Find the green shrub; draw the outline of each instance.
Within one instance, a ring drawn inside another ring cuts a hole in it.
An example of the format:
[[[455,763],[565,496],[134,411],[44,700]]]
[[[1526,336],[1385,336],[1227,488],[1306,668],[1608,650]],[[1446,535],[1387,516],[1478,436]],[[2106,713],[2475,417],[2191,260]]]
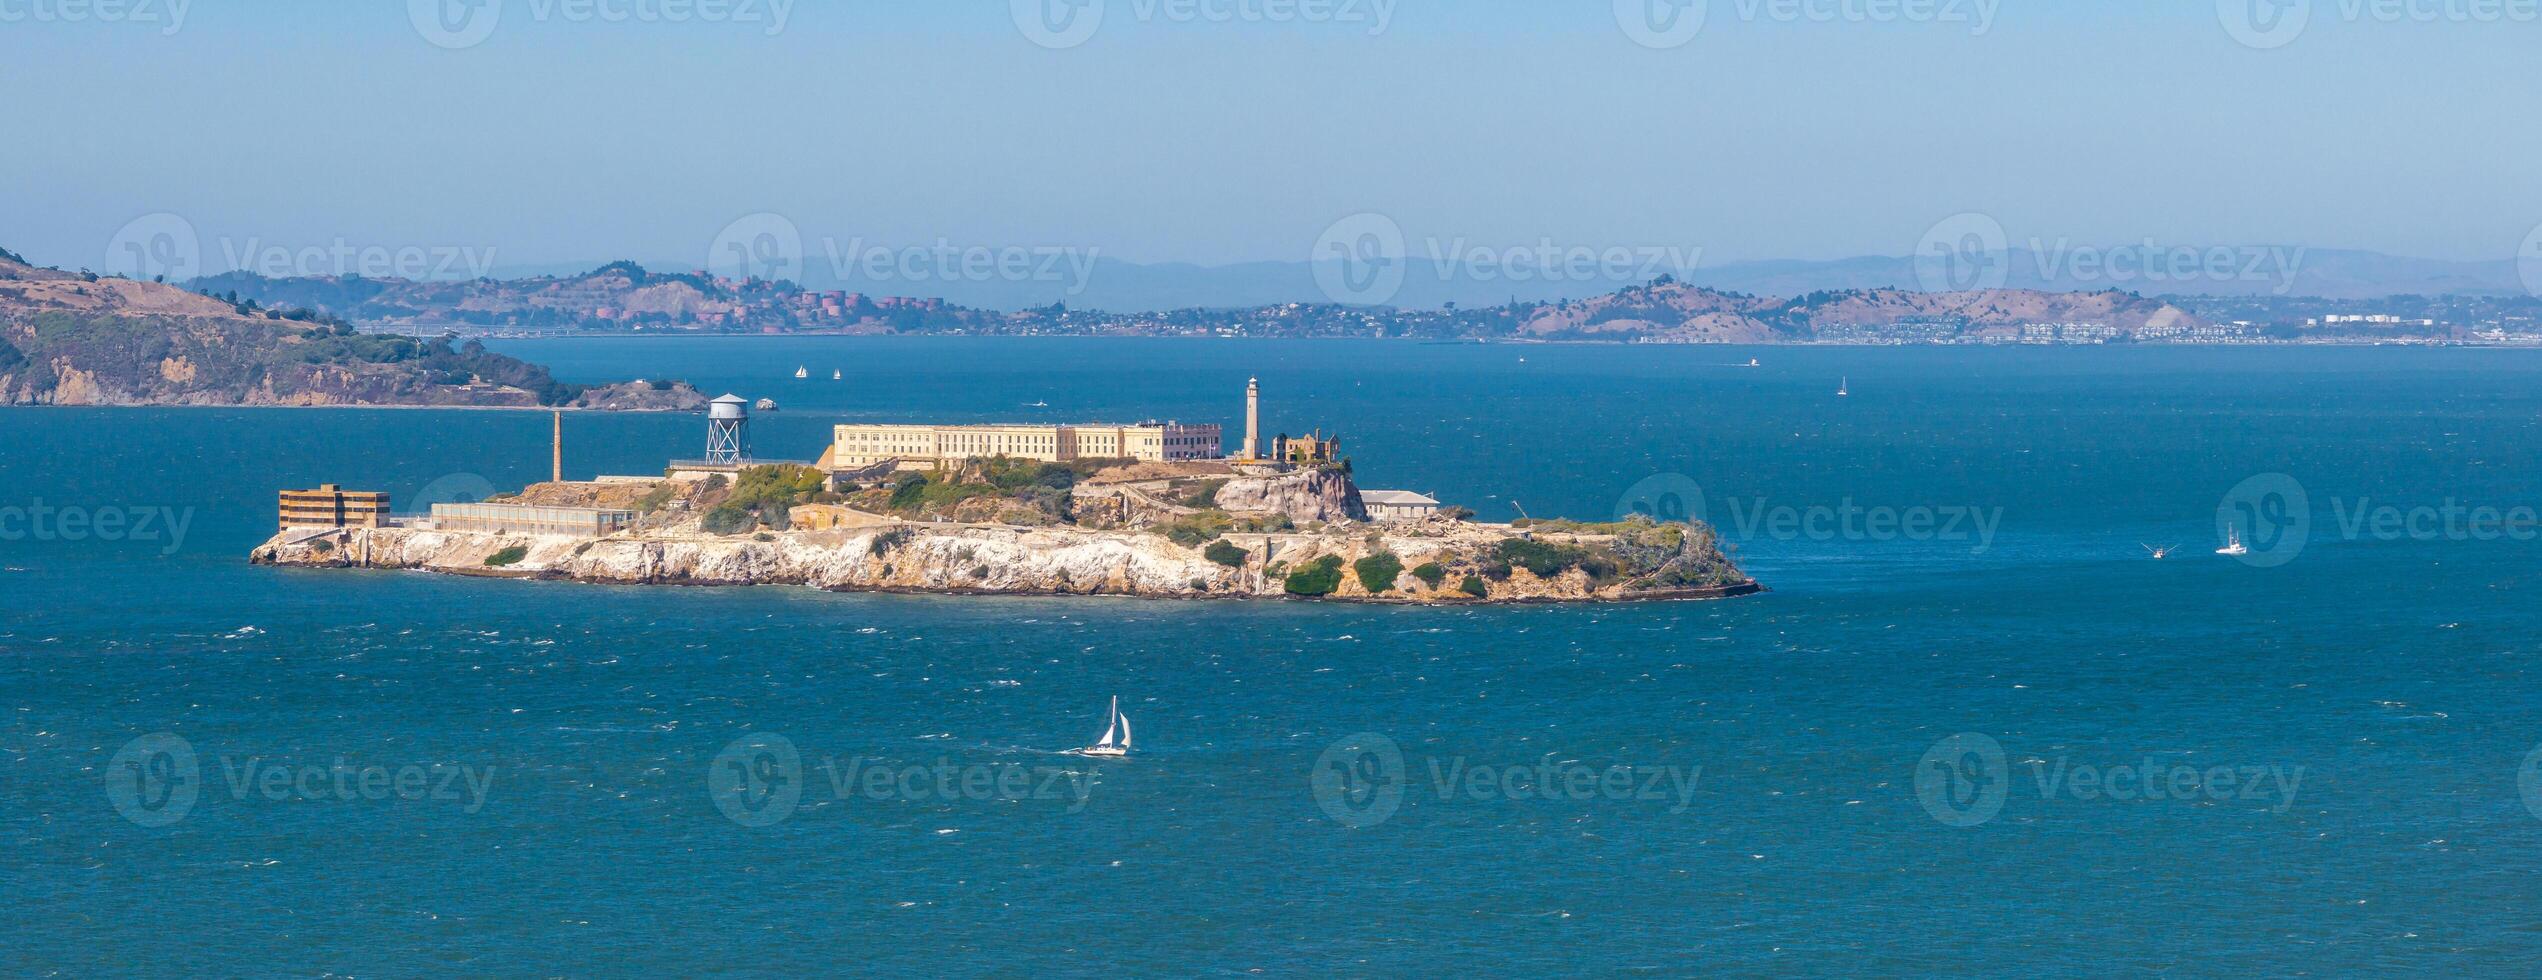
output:
[[[746,509],[759,522],[780,531],[789,527],[789,509],[823,490],[826,475],[814,468],[797,464],[776,464],[748,467],[740,471],[731,493],[722,506]]]
[[[1488,586],[1482,578],[1469,575],[1462,582],[1459,588],[1463,593],[1476,598],[1485,598],[1488,594]]]
[[[319,554],[323,555],[332,553],[335,549],[334,543],[330,540],[320,537],[311,543],[314,551]]]
[[[1588,554],[1584,549],[1524,539],[1505,539],[1498,543],[1495,555],[1500,563],[1527,569],[1539,578],[1552,578],[1568,568],[1578,565]]]
[[[772,534],[765,532],[761,532],[753,535],[753,540],[757,542],[764,543],[773,542],[775,539]]]
[[[1225,512],[1212,510],[1177,516],[1173,520],[1157,524],[1154,529],[1175,543],[1188,547],[1198,547],[1221,536],[1233,527],[1233,517]]]
[[[528,550],[525,546],[515,545],[503,548],[484,559],[483,564],[488,567],[506,567],[519,563],[526,558]]]
[[[1380,552],[1357,561],[1353,567],[1363,587],[1372,594],[1382,593],[1392,589],[1404,567],[1398,557],[1388,552]]]
[[[1309,596],[1328,596],[1337,590],[1341,582],[1342,559],[1338,556],[1327,555],[1288,575],[1284,583],[1284,590],[1292,595]]]
[[[728,502],[709,511],[701,520],[701,528],[710,534],[725,535],[736,534],[753,529],[758,523],[756,516],[739,504]]]
[[[869,546],[869,552],[874,555],[881,556],[909,541],[914,535],[914,530],[904,527],[898,527],[881,532],[872,539]]]
[[[1249,557],[1249,552],[1222,538],[1212,543],[1205,549],[1204,554],[1208,560],[1226,567],[1239,568],[1243,566]]]
[[[1202,481],[1190,488],[1180,501],[1184,506],[1199,508],[1215,507],[1218,494],[1230,481],[1226,479],[1212,479]]]
[[[1434,562],[1423,564],[1411,570],[1412,574],[1434,590],[1443,583],[1446,574],[1445,568]]]
[[[659,511],[676,495],[677,489],[674,485],[666,483],[646,493],[636,501],[635,507],[640,513],[649,514]]]

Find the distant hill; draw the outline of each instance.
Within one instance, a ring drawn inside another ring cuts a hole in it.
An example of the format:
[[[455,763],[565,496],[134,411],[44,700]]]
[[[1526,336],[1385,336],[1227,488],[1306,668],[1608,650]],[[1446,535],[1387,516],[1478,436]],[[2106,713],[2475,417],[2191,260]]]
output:
[[[2121,292],[2051,292],[2012,289],[1946,293],[1922,293],[1893,289],[1822,291],[1787,300],[1720,291],[1665,279],[1589,299],[1534,307],[1518,324],[1518,336],[1554,339],[1609,339],[1657,342],[1754,344],[1827,339],[1840,329],[1889,327],[1914,321],[1942,324],[1975,337],[2015,337],[2022,327],[2039,324],[2089,323],[2135,337],[2150,327],[2184,329],[2208,325],[2206,321],[2165,302]]]
[[[2146,327],[2200,327],[2205,321],[2161,301],[2117,291],[2064,292],[2012,289],[1933,294],[1888,288],[1812,292],[1793,298],[1724,291],[1665,277],[1578,299],[1550,302],[1522,301],[1472,309],[1419,310],[1299,303],[1232,309],[1193,307],[1138,313],[1088,311],[1056,306],[1007,312],[966,307],[931,298],[882,297],[806,290],[790,282],[657,274],[625,261],[575,276],[453,282],[344,278],[280,279],[234,274],[195,281],[200,290],[266,303],[300,305],[391,329],[628,330],[1014,335],[1193,335],[1303,337],[1391,337],[1694,343],[1776,343],[1827,339],[1837,331],[1912,323],[1947,324],[1952,334],[2005,335],[2031,324],[2090,324],[2133,336]]]
[[[2061,292],[2123,290],[2141,294],[2211,297],[2314,297],[2336,300],[2364,300],[2406,295],[2529,296],[2513,259],[2473,262],[2412,258],[2370,251],[2272,246],[2229,250],[2228,275],[2175,278],[2159,272],[2181,255],[2203,261],[2214,251],[2205,247],[2175,249],[2059,247],[2024,240],[2001,254],[2003,288]],[[1083,271],[1065,262],[1019,282],[995,277],[881,282],[840,277],[829,260],[808,260],[799,282],[805,290],[871,294],[920,294],[972,309],[1012,312],[1058,304],[1081,310],[1139,311],[1249,308],[1330,301],[1317,284],[1316,265],[1305,261],[1260,261],[1211,266],[1176,262],[1144,263],[1097,255]],[[1926,284],[1911,256],[1881,256],[1694,264],[1687,269],[1569,270],[1559,277],[1531,272],[1480,277],[1439,263],[1416,241],[1407,274],[1387,303],[1402,310],[1584,300],[1641,283],[1664,272],[1678,280],[1728,293],[1787,297],[1826,291],[1884,289],[1922,290]],[[578,278],[554,266],[516,267],[500,274],[512,281]],[[686,269],[690,263],[646,263],[653,268]],[[733,297],[701,297],[700,301],[729,302]]]
[[[279,311],[251,299],[225,301],[169,285],[36,267],[0,249],[0,404],[105,405],[372,405],[535,406],[683,409],[702,406],[702,396],[684,384],[639,382],[596,387],[558,382],[542,367],[486,351],[477,343],[357,332],[344,320],[303,310]]]

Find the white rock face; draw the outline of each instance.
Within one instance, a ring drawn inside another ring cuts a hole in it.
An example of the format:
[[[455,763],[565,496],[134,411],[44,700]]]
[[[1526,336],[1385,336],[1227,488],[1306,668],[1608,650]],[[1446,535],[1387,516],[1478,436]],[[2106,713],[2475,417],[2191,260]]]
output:
[[[787,584],[842,591],[1111,595],[1190,598],[1284,596],[1285,574],[1327,555],[1342,559],[1342,583],[1329,598],[1389,602],[1525,602],[1709,597],[1679,592],[1663,596],[1627,593],[1618,583],[1597,584],[1576,568],[1543,580],[1521,568],[1486,583],[1486,596],[1477,598],[1458,588],[1504,531],[1478,526],[1447,535],[1237,534],[1225,539],[1248,553],[1241,567],[1228,567],[1157,535],[1138,532],[966,525],[907,524],[849,531],[773,533],[768,538],[667,534],[603,539],[404,529],[288,529],[257,549],[252,559],[260,563],[331,567],[386,567],[482,576],[559,578],[598,583],[722,585]],[[1373,595],[1352,570],[1353,563],[1381,551],[1396,555],[1405,569],[1391,588]],[[1436,588],[1411,572],[1427,562],[1448,571]],[[498,568],[485,562],[511,546],[525,549],[521,560]]]
[[[1356,486],[1347,475],[1335,470],[1309,468],[1274,476],[1243,475],[1230,480],[1216,495],[1216,506],[1233,513],[1279,513],[1300,524],[1315,521],[1330,523],[1366,520],[1366,512]]]

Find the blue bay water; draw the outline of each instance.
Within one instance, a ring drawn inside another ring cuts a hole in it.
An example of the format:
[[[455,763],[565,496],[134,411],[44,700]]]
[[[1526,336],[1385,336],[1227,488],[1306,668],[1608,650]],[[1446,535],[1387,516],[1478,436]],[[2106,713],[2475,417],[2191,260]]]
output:
[[[2542,506],[2542,356],[2470,350],[1741,349],[947,338],[547,341],[503,345],[583,382],[670,376],[783,404],[753,422],[761,456],[811,458],[836,421],[1141,420],[1241,423],[1243,380],[1262,378],[1267,430],[1340,432],[1363,485],[1427,491],[1488,517],[1605,516],[1651,487],[1673,488],[1721,527],[1772,594],[1723,603],[1426,610],[1284,603],[833,595],[798,589],[626,588],[249,567],[244,554],[271,531],[274,490],[324,481],[418,496],[545,478],[545,414],[422,410],[26,409],[1,412],[0,729],[0,963],[15,972],[1101,972],[2264,973],[2448,970],[2520,974],[2542,946],[2542,824],[2518,781],[2542,737],[2540,545],[2528,533],[2380,534],[2353,514]],[[698,416],[569,415],[567,474],[643,473],[703,448]],[[769,827],[729,820],[708,793],[719,751],[754,732],[798,747],[800,807]],[[169,827],[126,820],[109,778],[119,748],[166,731],[198,754],[199,800]],[[1329,746],[1363,732],[1400,746],[1399,809],[1366,827],[1335,819],[1311,782]],[[1475,792],[1445,775],[1543,765],[1692,775],[1688,800]],[[2303,489],[2307,532],[2262,540],[2269,568],[2216,556],[2218,510],[2249,480]],[[1967,785],[2003,795],[1972,827],[1937,819],[1917,781],[1936,742],[1962,732],[1994,739],[2004,758]],[[263,791],[256,777],[337,762],[491,779],[413,798]],[[1026,792],[836,791],[822,762],[1063,774]],[[2264,773],[2266,791],[2119,800],[2077,788],[2074,773],[2148,765],[2158,773]],[[156,536],[16,532],[38,507],[161,518]],[[1055,753],[1093,738],[1115,693],[1139,726],[1132,760],[1095,763]],[[1904,537],[1843,523],[1847,512],[1983,519]]]

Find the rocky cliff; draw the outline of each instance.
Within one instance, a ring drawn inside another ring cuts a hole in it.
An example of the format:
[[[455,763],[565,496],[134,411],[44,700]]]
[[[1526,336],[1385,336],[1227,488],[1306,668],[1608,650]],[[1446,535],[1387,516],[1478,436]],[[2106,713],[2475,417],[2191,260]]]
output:
[[[1419,603],[1475,603],[1715,598],[1760,591],[1715,548],[1708,528],[1666,534],[1655,565],[1616,535],[1538,535],[1533,541],[1506,527],[1441,523],[1376,533],[1232,534],[1201,549],[1142,532],[965,525],[901,524],[848,531],[797,531],[727,537],[684,532],[587,538],[406,529],[287,529],[256,549],[251,559],[260,564],[337,568],[400,568],[469,575],[558,579],[597,583],[719,585],[786,584],[833,590],[1026,595],[1109,595],[1172,598],[1311,596],[1346,600]],[[1538,560],[1545,549],[1623,557],[1626,568],[1595,557],[1570,562]],[[1534,550],[1510,551],[1504,543],[1524,541]]]
[[[1269,467],[1237,466],[1236,475],[1215,492],[1215,506],[1230,512],[1276,514],[1296,523],[1366,521],[1367,515],[1356,485],[1345,472],[1334,468],[1312,467],[1282,472]]]

